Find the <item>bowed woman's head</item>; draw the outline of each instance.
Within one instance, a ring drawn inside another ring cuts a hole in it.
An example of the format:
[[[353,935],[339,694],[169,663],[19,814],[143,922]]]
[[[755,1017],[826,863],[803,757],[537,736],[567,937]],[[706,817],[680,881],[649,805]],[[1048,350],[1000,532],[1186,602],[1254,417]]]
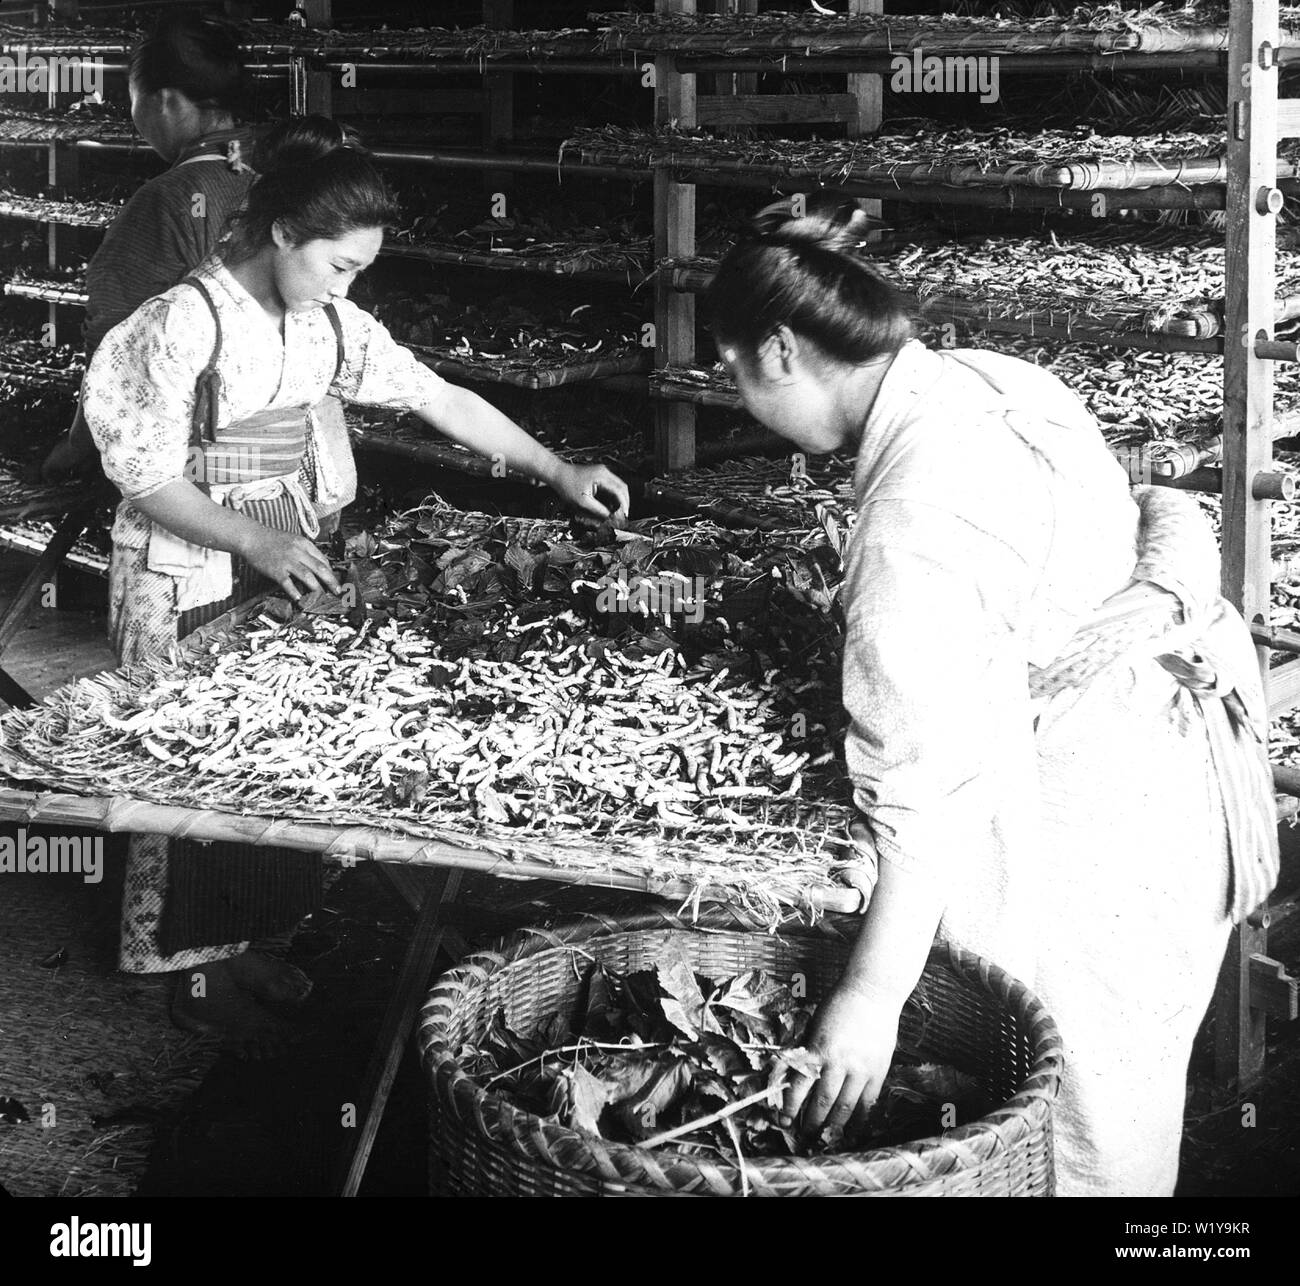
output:
[[[871,221],[850,202],[818,207],[810,204],[806,213],[795,216],[788,201],[766,208],[723,260],[703,301],[705,321],[750,413],[763,424],[813,454],[854,446],[869,404],[860,405],[868,392],[872,395],[890,361],[914,333],[908,301],[862,257]]]
[[[359,273],[369,266],[380,250],[385,229],[396,222],[399,209],[372,159],[356,145],[337,122],[318,115],[290,119],[273,128],[259,143],[252,160],[259,175],[241,211],[235,216],[221,255],[229,267],[255,263],[273,285],[283,307],[290,311],[309,311],[345,297]]]
[[[146,142],[167,161],[173,161],[186,147],[207,132],[232,128],[244,109],[246,84],[237,28],[221,20],[186,11],[164,15],[148,36],[133,49],[129,63],[128,78],[133,123]]]

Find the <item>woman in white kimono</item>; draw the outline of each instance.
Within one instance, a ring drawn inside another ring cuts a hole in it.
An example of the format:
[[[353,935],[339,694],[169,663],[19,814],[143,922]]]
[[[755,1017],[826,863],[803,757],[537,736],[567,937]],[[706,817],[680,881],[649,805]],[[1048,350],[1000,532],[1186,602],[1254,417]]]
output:
[[[148,301],[105,336],[85,376],[84,411],[110,479],[124,496],[113,529],[109,629],[123,665],[159,653],[194,629],[262,591],[275,588],[295,601],[318,588],[340,592],[329,562],[313,542],[319,523],[310,497],[330,456],[313,450],[308,414],[328,393],[348,401],[412,411],[449,438],[549,484],[562,498],[597,519],[627,507],[627,487],[606,468],[565,463],[472,392],[447,384],[395,342],[380,323],[345,299],[353,280],[374,260],[396,211],[377,171],[329,119],[305,117],[278,128],[263,144],[263,168],[225,246],[175,287]],[[281,1046],[282,1028],[263,1004],[300,1002],[311,985],[301,972],[248,945],[281,934],[320,902],[319,858],[287,851],[135,837],[128,866],[120,965],[130,972],[183,971],[172,1008],[175,1021],[192,1030],[220,1036],[233,1051],[252,1057],[272,1056]]]
[[[873,1102],[894,1051],[900,1010],[918,978],[936,930],[1033,986],[1062,1031],[1068,1062],[1056,1113],[1057,1192],[1064,1195],[1171,1195],[1176,1181],[1190,1045],[1210,999],[1230,926],[1265,898],[1277,878],[1277,846],[1261,686],[1253,648],[1241,618],[1219,595],[1215,542],[1193,501],[1168,489],[1131,488],[1082,403],[1051,375],[1019,360],[976,350],[930,351],[914,339],[902,297],[862,259],[859,217],[847,207],[794,219],[771,208],[723,262],[705,304],[710,325],[748,411],[807,453],[855,449],[856,522],[845,561],[843,692],[850,723],[845,750],[866,849],[876,857],[877,880],[848,970],[818,1012],[812,1043],[824,1061],[819,1079],[801,1078],[787,1093],[785,1112],[809,1130],[843,1125]]]

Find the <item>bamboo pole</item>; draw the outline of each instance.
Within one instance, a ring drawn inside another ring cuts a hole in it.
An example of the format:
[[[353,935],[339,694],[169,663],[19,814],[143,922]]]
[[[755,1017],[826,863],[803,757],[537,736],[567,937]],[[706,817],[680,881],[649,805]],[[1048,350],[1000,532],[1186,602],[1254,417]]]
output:
[[[1225,65],[1226,57],[1223,52],[1205,51],[1190,53],[1134,53],[1101,54],[1080,52],[1062,53],[1019,53],[1011,51],[998,54],[1001,72],[1056,73],[1070,71],[1217,71]],[[720,53],[678,54],[678,63],[682,70],[704,74],[751,72],[762,74],[820,74],[887,73],[893,70],[895,54],[883,52],[865,52],[854,55],[829,54],[802,56],[773,51],[769,54],[752,53],[730,56]],[[1284,52],[1283,62],[1300,60],[1300,50]]]
[[[1174,186],[1099,192],[1086,190],[1021,187],[956,187],[940,184],[903,184],[881,181],[827,179],[809,170],[792,174],[726,173],[699,166],[680,167],[676,161],[666,166],[679,182],[712,187],[728,187],[776,193],[833,191],[849,195],[867,196],[915,204],[986,207],[1008,210],[1077,210],[1092,217],[1100,195],[1111,213],[1129,209],[1176,209],[1221,210],[1225,208],[1224,186],[1220,184],[1188,189]],[[1279,184],[1286,193],[1292,180]]]
[[[562,849],[555,864],[517,858],[473,845],[407,835],[365,826],[346,826],[249,816],[151,803],[124,797],[89,797],[0,787],[0,819],[25,824],[83,827],[110,832],[157,834],[208,842],[226,841],[310,851],[338,861],[369,860],[476,871],[493,877],[518,880],[543,880],[651,893],[672,900],[685,901],[697,891],[690,881],[562,866]],[[804,907],[819,912],[860,912],[862,896],[853,889],[810,888]]]

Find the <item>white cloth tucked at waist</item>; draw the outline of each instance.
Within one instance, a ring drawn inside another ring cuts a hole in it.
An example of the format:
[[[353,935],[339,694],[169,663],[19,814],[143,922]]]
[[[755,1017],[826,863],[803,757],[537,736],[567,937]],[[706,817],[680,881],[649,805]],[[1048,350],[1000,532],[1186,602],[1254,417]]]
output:
[[[177,580],[177,610],[183,612],[229,598],[233,591],[233,572],[231,556],[228,552],[188,542],[155,522],[151,527],[147,563],[149,570],[171,576]],[[249,501],[273,500],[285,495],[291,500],[303,534],[313,539],[320,530],[315,510],[302,485],[298,473],[249,482],[211,485],[209,497],[213,502],[240,512]]]

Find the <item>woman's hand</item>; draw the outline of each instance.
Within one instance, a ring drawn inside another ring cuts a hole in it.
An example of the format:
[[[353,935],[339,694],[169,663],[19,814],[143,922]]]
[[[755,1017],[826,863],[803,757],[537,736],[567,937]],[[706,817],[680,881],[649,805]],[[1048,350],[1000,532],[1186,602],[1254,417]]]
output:
[[[323,589],[337,595],[341,593],[341,588],[325,555],[311,540],[301,535],[283,532],[256,524],[257,529],[247,537],[240,552],[250,565],[280,586],[295,605],[304,594]]]
[[[803,1113],[799,1128],[805,1136],[815,1136],[824,1128],[843,1129],[854,1115],[861,1122],[878,1096],[896,1049],[900,1007],[840,983],[819,1007],[806,1045],[824,1061],[818,1079],[800,1075],[785,1091],[782,1119],[787,1126]]]
[[[626,483],[604,465],[569,465],[552,482],[553,489],[565,500],[579,510],[602,521],[621,518],[627,514],[631,497]],[[597,497],[598,491],[617,503],[611,508]]]

